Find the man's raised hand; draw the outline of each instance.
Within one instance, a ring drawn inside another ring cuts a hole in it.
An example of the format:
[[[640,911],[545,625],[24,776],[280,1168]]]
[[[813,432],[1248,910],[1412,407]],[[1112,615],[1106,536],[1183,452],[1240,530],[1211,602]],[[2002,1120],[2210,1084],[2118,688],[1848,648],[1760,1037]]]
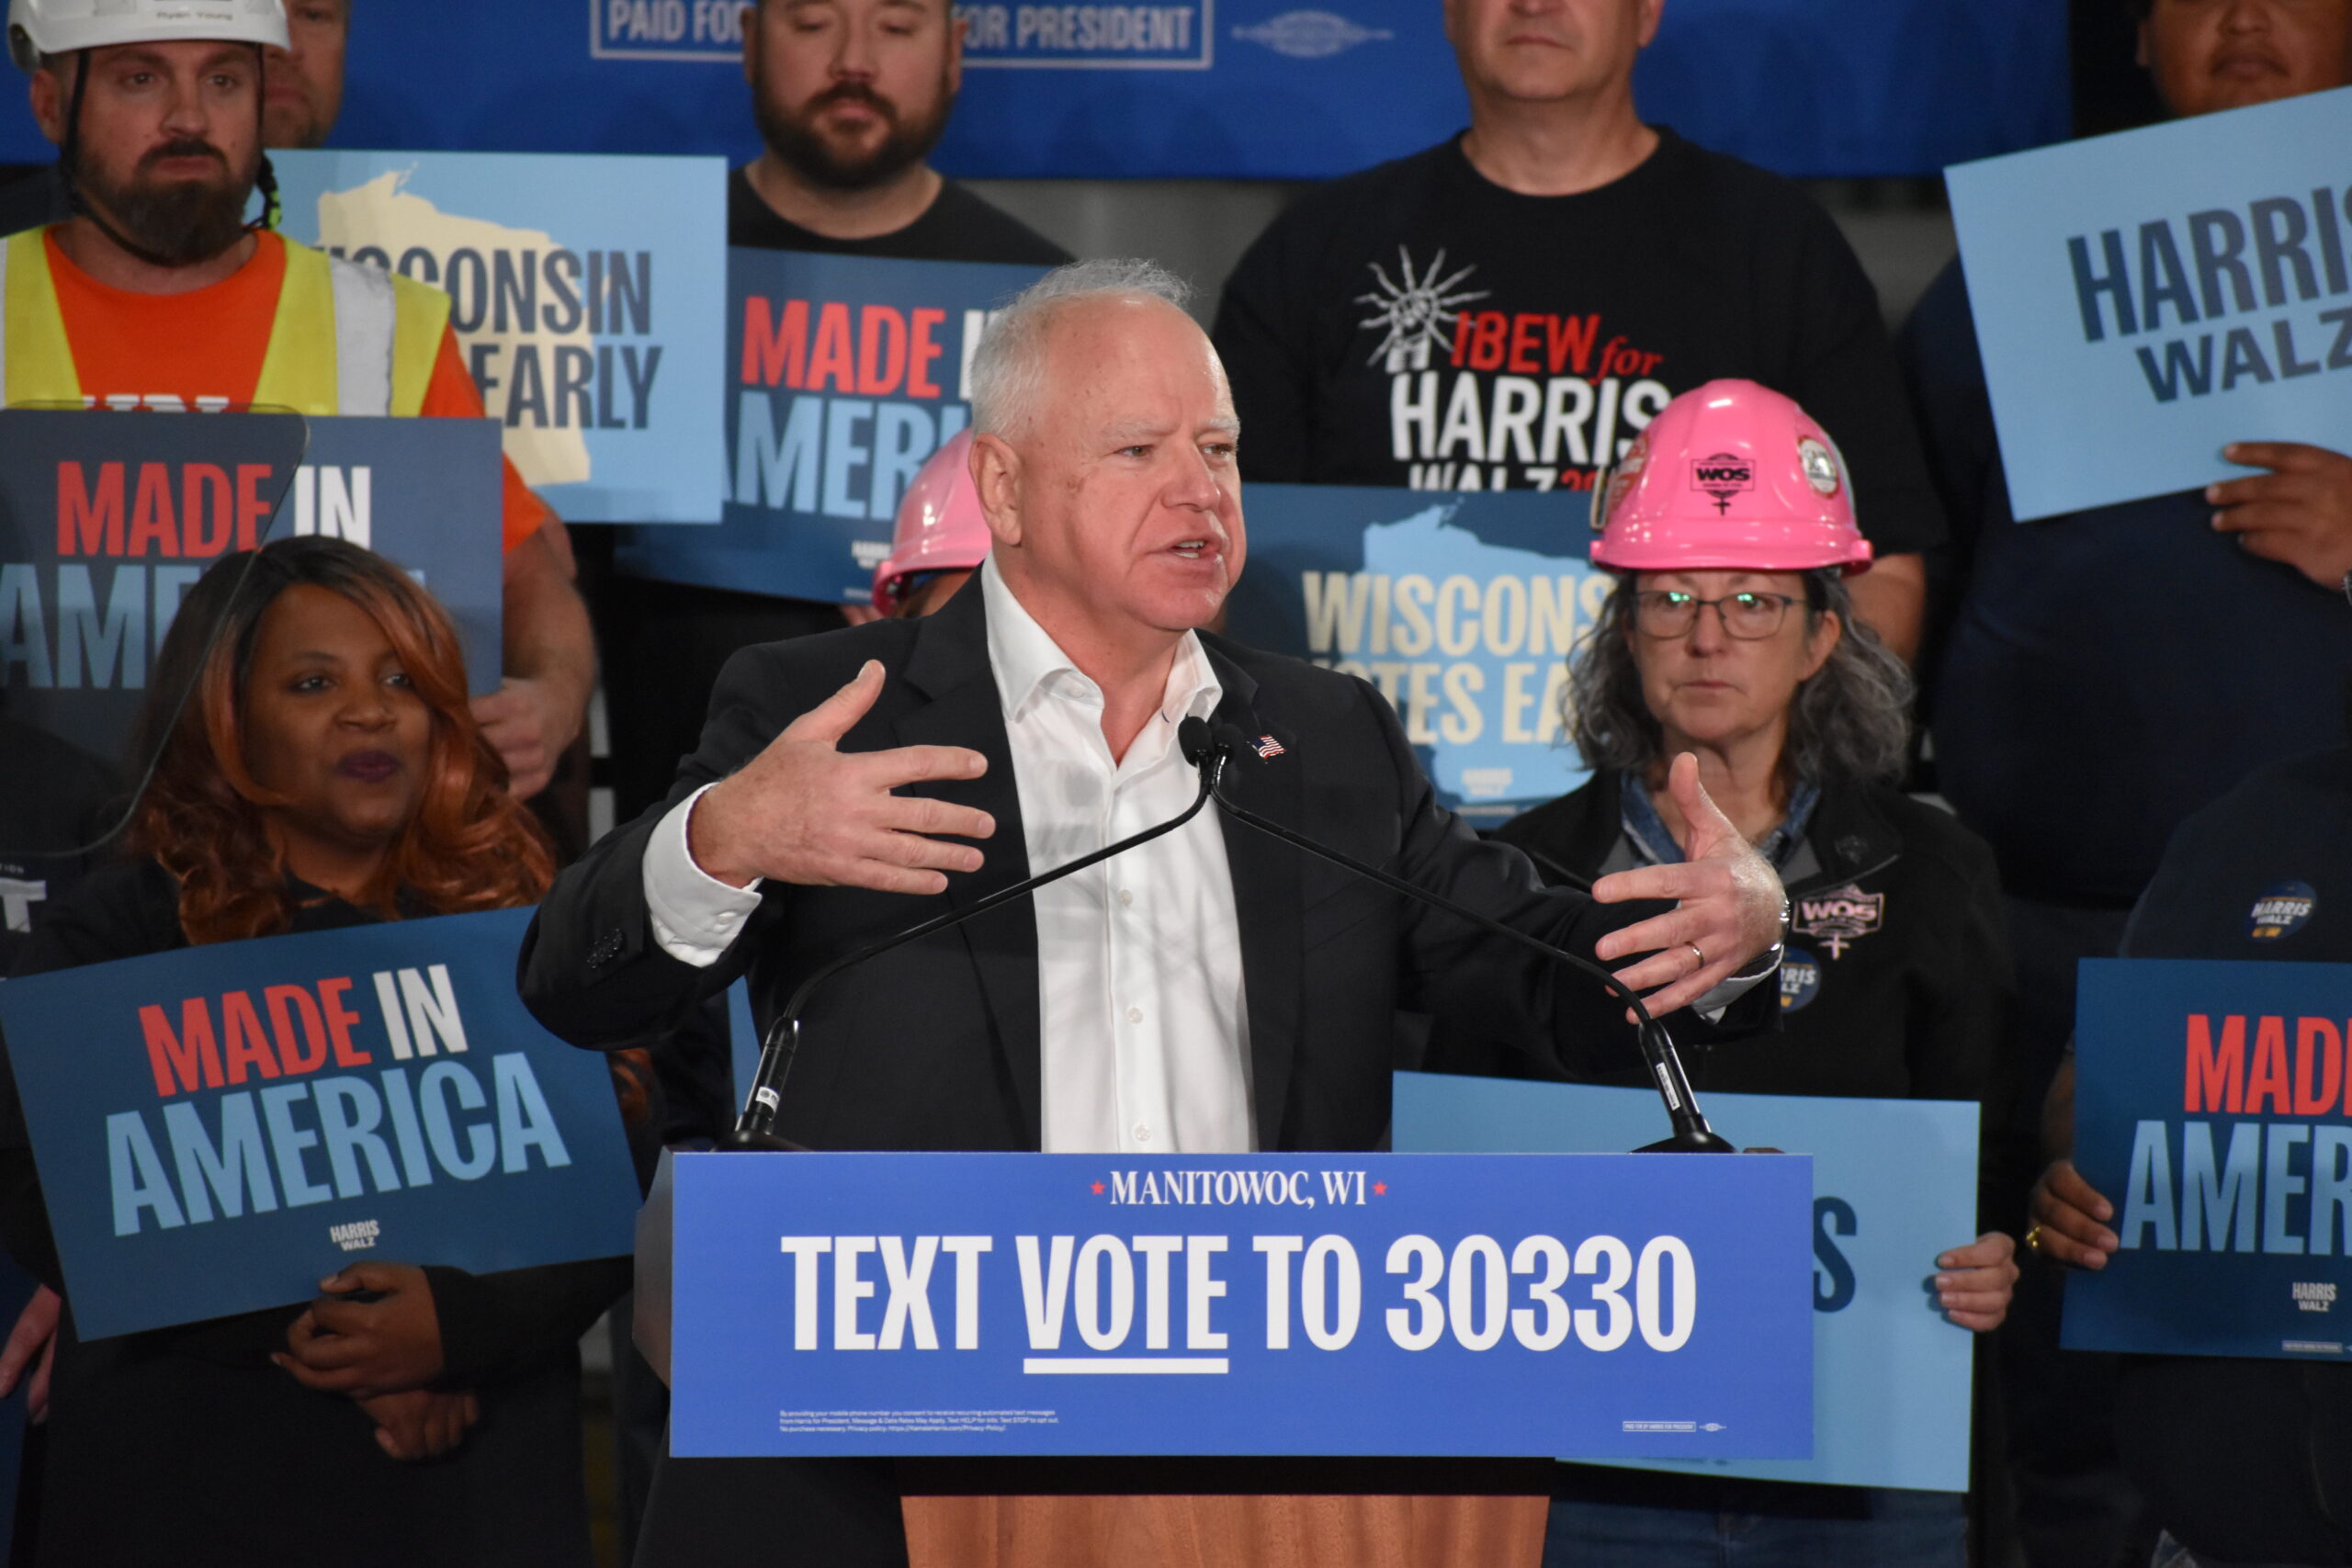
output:
[[[1615,974],[1620,982],[1645,994],[1645,1006],[1657,1017],[1690,1005],[1777,942],[1784,893],[1777,874],[1713,804],[1699,782],[1697,759],[1687,752],[1673,760],[1668,791],[1688,827],[1687,860],[1681,864],[1650,866],[1610,874],[1594,885],[1593,897],[1601,902],[1674,900],[1676,909],[1603,936],[1595,947],[1603,962],[1644,952],[1651,956]]]
[[[842,752],[837,742],[867,713],[884,687],[881,663],[868,660],[853,682],[795,721],[746,766],[703,795],[687,823],[691,858],[708,874],[739,888],[762,879],[809,886],[843,886],[921,896],[944,892],[947,872],[974,872],[983,864],[980,850],[948,839],[982,840],[993,835],[995,822],[985,811],[929,798],[894,794],[900,787],[929,781],[978,778],[988,767],[984,755],[963,748],[921,746],[870,752]]]

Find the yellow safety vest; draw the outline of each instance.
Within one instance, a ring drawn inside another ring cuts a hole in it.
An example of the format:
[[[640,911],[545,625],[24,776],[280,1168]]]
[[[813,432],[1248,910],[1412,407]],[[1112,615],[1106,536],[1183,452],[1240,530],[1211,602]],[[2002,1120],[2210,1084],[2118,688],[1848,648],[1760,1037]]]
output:
[[[450,297],[437,289],[368,265],[339,258],[288,240],[283,286],[254,400],[256,408],[289,410],[311,415],[420,415],[449,317]],[[79,405],[85,400],[47,254],[45,230],[34,228],[0,242],[0,407]]]

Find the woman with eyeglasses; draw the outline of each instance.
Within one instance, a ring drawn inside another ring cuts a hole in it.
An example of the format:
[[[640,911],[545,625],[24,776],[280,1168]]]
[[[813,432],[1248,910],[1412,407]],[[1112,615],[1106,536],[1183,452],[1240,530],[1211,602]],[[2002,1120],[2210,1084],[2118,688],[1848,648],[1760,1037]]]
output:
[[[1595,562],[1618,579],[1570,673],[1568,728],[1594,774],[1584,788],[1520,817],[1498,831],[1555,881],[1582,885],[1618,870],[1682,860],[1689,829],[1664,786],[1671,760],[1693,752],[1709,795],[1780,872],[1792,905],[1781,976],[1782,1033],[1686,1053],[1694,1088],[1735,1092],[1973,1100],[1994,1106],[2012,987],[1991,852],[1947,813],[1907,797],[1894,784],[1905,764],[1911,680],[1904,665],[1854,614],[1845,578],[1869,566],[1842,459],[1826,433],[1788,399],[1749,382],[1716,381],[1675,399],[1637,438],[1596,500]],[[1966,1518],[1962,1495],[1803,1485],[1566,1466],[1561,1470],[1544,1562],[1588,1568],[1670,1568],[1736,1560],[1780,1563],[1963,1564]],[[1991,1232],[1917,1261],[1941,1311],[1958,1327],[1984,1334],[2003,1321],[2016,1274],[2009,1235]],[[1442,1033],[1430,1045],[1433,1070],[1521,1076],[1524,1057]],[[2007,1213],[1997,1179],[1984,1212]],[[1645,1082],[1629,1052],[1622,1082]]]

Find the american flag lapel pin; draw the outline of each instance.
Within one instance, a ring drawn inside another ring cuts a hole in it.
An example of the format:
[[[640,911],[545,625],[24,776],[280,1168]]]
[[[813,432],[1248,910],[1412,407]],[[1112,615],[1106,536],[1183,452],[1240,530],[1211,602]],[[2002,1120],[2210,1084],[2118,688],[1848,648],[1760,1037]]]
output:
[[[1261,760],[1271,760],[1284,753],[1286,749],[1270,734],[1261,736],[1251,747]]]

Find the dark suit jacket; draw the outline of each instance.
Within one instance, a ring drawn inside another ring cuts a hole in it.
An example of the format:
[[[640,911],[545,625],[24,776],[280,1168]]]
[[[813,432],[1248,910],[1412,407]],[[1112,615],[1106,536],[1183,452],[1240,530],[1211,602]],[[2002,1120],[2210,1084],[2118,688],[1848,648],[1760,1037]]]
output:
[[[987,655],[984,597],[975,587],[927,620],[884,622],[739,652],[718,680],[700,748],[682,763],[670,801],[608,836],[555,884],[525,942],[519,970],[523,998],[549,1030],[582,1046],[611,1048],[656,1035],[684,1009],[747,972],[763,1026],[802,978],[833,957],[1030,875],[1007,732]],[[1309,1150],[1375,1147],[1388,1124],[1394,1021],[1400,1008],[1445,1016],[1549,1057],[1576,1076],[1633,1060],[1633,1032],[1598,984],[1227,821],[1225,827],[1242,943],[1254,1117],[1261,1148]],[[707,970],[675,961],[653,939],[640,876],[644,846],[668,806],[751,760],[791,720],[847,682],[869,657],[888,672],[880,698],[841,744],[851,751],[928,744],[971,748],[989,759],[982,778],[916,787],[990,812],[998,827],[979,873],[955,875],[942,898],[773,884],[729,952]],[[1032,907],[1023,900],[845,972],[813,996],[780,1114],[779,1132],[816,1149],[1023,1150],[1040,1146],[1038,953]],[[1204,637],[1224,695],[1215,717],[1284,748],[1269,761],[1246,751],[1231,766],[1229,792],[1258,812],[1588,957],[1599,935],[1629,918],[1567,889],[1546,888],[1517,850],[1482,841],[1437,802],[1388,704],[1362,681]]]

